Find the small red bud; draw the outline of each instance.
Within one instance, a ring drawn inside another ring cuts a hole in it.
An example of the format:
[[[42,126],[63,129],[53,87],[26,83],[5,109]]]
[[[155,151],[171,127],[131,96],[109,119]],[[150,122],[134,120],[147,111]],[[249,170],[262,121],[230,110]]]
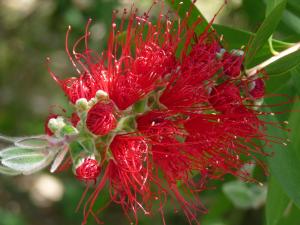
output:
[[[101,171],[101,169],[98,162],[95,159],[87,158],[76,168],[76,177],[80,180],[88,181],[93,180],[95,181],[99,175]]]
[[[244,56],[231,54],[227,52],[225,52],[223,56],[223,60],[222,60],[224,72],[227,75],[231,77],[235,77],[239,76],[242,69],[243,57]]]
[[[50,136],[54,135],[53,134],[53,132],[49,129],[48,124],[49,120],[53,118],[55,119],[59,116],[55,114],[49,114],[45,122],[44,127],[45,133]]]
[[[220,112],[225,113],[234,108],[241,105],[242,104],[242,100],[240,95],[240,91],[234,84],[228,83],[224,83],[214,88],[211,93],[211,97],[209,98],[209,102],[210,102],[214,109]]]
[[[249,93],[250,93],[250,94],[254,99],[258,99],[263,97],[265,93],[265,83],[262,78],[258,78],[254,80],[252,84],[253,84],[253,88],[251,89]]]
[[[107,104],[99,102],[90,109],[87,115],[86,125],[90,132],[94,133],[92,134],[100,135],[100,136],[108,134],[111,130],[115,128],[117,123],[116,119],[113,113],[113,107],[111,104]]]

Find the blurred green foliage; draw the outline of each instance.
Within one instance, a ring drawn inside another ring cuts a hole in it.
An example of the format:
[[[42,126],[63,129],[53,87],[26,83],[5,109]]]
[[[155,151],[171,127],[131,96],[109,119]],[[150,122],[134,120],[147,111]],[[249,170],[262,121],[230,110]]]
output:
[[[61,106],[67,109],[68,105],[67,101],[59,87],[51,80],[46,68],[46,57],[52,57],[51,68],[60,76],[76,75],[64,51],[64,44],[65,35],[68,25],[72,26],[70,45],[83,34],[87,18],[93,18],[93,23],[90,29],[92,33],[90,42],[91,48],[100,50],[105,47],[107,36],[111,24],[111,14],[113,9],[124,7],[130,7],[130,1],[92,0],[0,0],[0,133],[15,136],[25,134],[36,134],[43,133],[45,120],[52,106]],[[264,214],[265,196],[259,196],[266,191],[267,185],[261,191],[249,184],[241,184],[229,176],[222,181],[211,185],[216,188],[201,193],[203,202],[209,210],[208,214],[199,215],[202,225],[300,225],[300,212],[275,180],[270,183],[273,187],[272,191],[268,195],[268,199],[271,203],[267,207],[267,217],[275,213],[279,215],[273,220],[266,220]],[[81,224],[82,212],[75,213],[75,209],[85,188],[83,184],[73,178],[71,172],[64,172],[55,175],[64,186],[64,194],[62,199],[47,205],[39,204],[35,199],[33,185],[42,175],[34,175],[26,177],[0,177],[0,225],[50,225]],[[241,29],[255,33],[265,17],[266,11],[274,1],[270,0],[235,0],[230,2],[216,21],[223,25]],[[298,0],[289,0],[273,38],[291,42],[300,40],[300,8]],[[270,79],[267,88],[270,93],[288,93],[291,98],[300,95],[300,65],[292,70]],[[278,117],[279,121],[290,120],[295,131],[291,133],[294,150],[299,157],[300,144],[297,137],[299,114],[299,103],[295,102],[294,109]],[[118,206],[112,205],[99,215],[107,224],[120,225],[129,223]],[[165,208],[167,224],[188,224],[183,215],[176,212],[171,205]],[[230,30],[218,27],[228,33],[228,45],[234,47],[249,43],[248,34],[233,35]],[[160,216],[156,215],[150,217],[140,216],[140,225],[162,224]],[[213,0],[207,1],[201,0],[197,3],[201,9],[209,4],[213,5],[222,1]],[[266,178],[261,171],[254,169],[253,173],[262,182],[267,182]],[[102,206],[108,197],[108,193],[103,193],[97,203]],[[151,0],[136,2],[145,11]],[[280,107],[275,110],[284,111],[293,107],[291,103],[284,108]],[[261,52],[263,56],[270,55],[269,49],[264,48]],[[244,199],[256,201],[244,205]],[[281,200],[280,205],[276,209],[277,197]],[[92,217],[88,224],[96,224]],[[253,61],[259,63],[258,57]]]

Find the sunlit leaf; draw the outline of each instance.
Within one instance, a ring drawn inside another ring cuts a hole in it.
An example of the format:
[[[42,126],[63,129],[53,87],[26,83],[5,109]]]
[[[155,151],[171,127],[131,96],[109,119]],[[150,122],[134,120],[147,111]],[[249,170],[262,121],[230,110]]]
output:
[[[25,148],[19,147],[15,147],[15,146],[13,147],[9,147],[4,149],[0,151],[0,157],[3,158],[8,158],[23,155],[31,154],[35,154],[41,152],[38,150]]]
[[[193,24],[199,17],[202,18],[202,22],[195,28],[195,32],[198,34],[201,34],[205,29],[208,25],[208,23],[204,16],[202,14],[194,4],[189,0],[181,1],[183,0],[166,0],[172,8],[176,11],[181,18],[185,18],[186,14],[186,12],[190,11],[190,14],[188,22],[189,25]]]
[[[5,149],[0,152],[1,162],[3,165],[11,169],[16,171],[21,172],[24,174],[30,174],[39,170],[45,167],[50,163],[53,158],[55,151],[54,149],[30,149],[18,147],[10,147]]]
[[[38,168],[44,164],[47,158],[47,154],[46,157],[44,154],[38,153],[30,153],[32,154],[22,155],[6,158],[1,160],[2,164],[8,167],[17,171],[24,172],[28,172],[33,170],[36,168]]]
[[[48,146],[49,145],[47,137],[48,136],[42,135],[38,136],[36,136],[20,138],[16,138],[16,141],[13,143],[17,146],[21,148],[28,148],[35,149],[44,148]]]

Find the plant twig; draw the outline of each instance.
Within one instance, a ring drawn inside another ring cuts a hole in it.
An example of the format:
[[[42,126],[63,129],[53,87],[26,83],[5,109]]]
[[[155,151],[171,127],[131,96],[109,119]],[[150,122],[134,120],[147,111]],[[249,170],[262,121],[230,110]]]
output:
[[[260,64],[250,69],[246,70],[246,74],[249,76],[252,76],[256,74],[263,69],[269,65],[284,57],[297,51],[300,50],[300,42],[295,44],[289,48],[268,59]]]

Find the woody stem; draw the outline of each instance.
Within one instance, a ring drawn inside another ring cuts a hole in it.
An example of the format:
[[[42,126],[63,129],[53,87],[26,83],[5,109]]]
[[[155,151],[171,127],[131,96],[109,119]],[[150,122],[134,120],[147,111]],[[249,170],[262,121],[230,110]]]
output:
[[[287,49],[270,58],[256,66],[245,71],[248,76],[252,76],[258,73],[258,72],[266,67],[271,64],[282,58],[299,50],[300,50],[300,42],[295,44],[294,45]]]

